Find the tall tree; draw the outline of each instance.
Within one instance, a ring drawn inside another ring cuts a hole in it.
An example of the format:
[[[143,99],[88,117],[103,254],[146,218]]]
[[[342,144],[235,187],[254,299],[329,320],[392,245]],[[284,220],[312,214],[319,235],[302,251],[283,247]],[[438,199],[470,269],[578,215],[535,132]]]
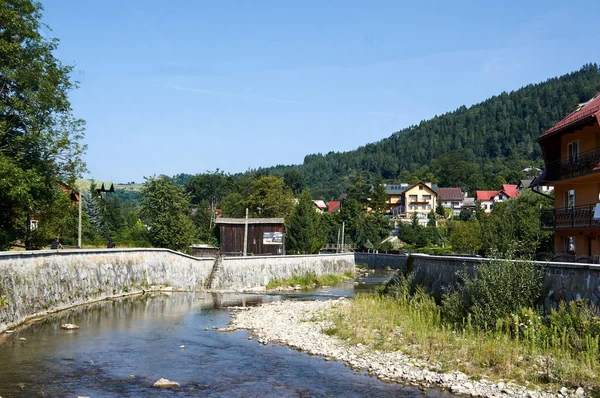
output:
[[[387,201],[387,196],[383,182],[382,178],[376,178],[372,191],[371,196],[371,208],[375,211],[379,213],[383,213],[383,214],[387,213],[388,208]]]
[[[71,185],[85,167],[81,157],[85,149],[79,142],[83,136],[83,121],[73,117],[67,94],[77,85],[69,78],[72,67],[63,65],[53,54],[57,47],[58,40],[44,38],[41,33],[41,3],[29,0],[0,0],[0,181],[5,179],[13,188],[0,190],[0,248],[5,250],[15,239],[24,238],[27,247],[32,248],[30,220],[41,208],[51,208],[57,199],[54,189],[62,180]]]
[[[285,217],[291,214],[294,206],[293,196],[291,192],[285,185],[282,178],[274,176],[262,176],[252,181],[252,182],[246,205],[249,209],[249,213],[254,216],[261,217]]]
[[[287,229],[287,240],[289,244],[290,251],[301,254],[309,254],[318,252],[325,240],[324,232],[320,227],[321,222],[319,213],[316,210],[312,201],[312,197],[309,190],[305,189],[300,195],[298,199],[299,201],[290,218]]]
[[[216,205],[233,190],[232,177],[217,169],[215,172],[209,172],[202,174],[198,174],[190,177],[185,184],[186,192],[190,193],[191,200],[192,204],[199,204],[204,201]]]
[[[285,185],[289,187],[294,195],[299,195],[303,190],[306,186],[305,182],[304,177],[301,172],[295,169],[291,169],[284,172],[283,178]]]
[[[150,240],[154,246],[167,248],[180,251],[188,251],[194,237],[195,229],[190,217],[191,207],[189,196],[183,192],[183,187],[175,185],[165,177],[151,177],[146,179],[146,183],[142,192],[142,215],[148,227]]]

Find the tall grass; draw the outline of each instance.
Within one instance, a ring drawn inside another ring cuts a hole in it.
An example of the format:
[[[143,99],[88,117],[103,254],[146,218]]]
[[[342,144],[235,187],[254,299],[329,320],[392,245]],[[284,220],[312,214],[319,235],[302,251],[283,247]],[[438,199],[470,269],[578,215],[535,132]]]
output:
[[[393,285],[388,286],[379,294],[363,294],[356,297],[350,306],[335,309],[331,315],[334,325],[326,332],[354,343],[362,343],[384,351],[400,350],[412,356],[426,360],[442,371],[459,370],[471,375],[493,379],[511,379],[523,384],[548,384],[558,386],[586,386],[595,389],[600,388],[600,348],[599,344],[600,324],[598,309],[581,301],[571,302],[568,306],[563,304],[545,317],[529,307],[522,307],[479,326],[470,312],[458,322],[448,320],[448,316],[443,314],[444,307],[437,305],[433,297],[417,286],[409,279],[398,277]]]
[[[418,288],[416,293],[406,300],[374,294],[362,294],[357,296],[349,306],[336,309],[331,315],[334,324],[326,333],[348,340],[354,344],[361,343],[383,351],[400,350],[410,355],[437,365],[438,370],[445,371],[457,369],[471,375],[495,379],[512,379],[523,384],[550,384],[599,388],[600,360],[598,334],[588,332],[581,335],[581,344],[573,347],[568,328],[559,329],[556,324],[544,324],[541,316],[531,309],[525,309],[507,319],[500,319],[493,330],[478,330],[472,323],[472,317],[467,317],[458,329],[443,321],[440,308],[432,297]],[[556,317],[568,317],[569,310],[565,306],[554,313]]]

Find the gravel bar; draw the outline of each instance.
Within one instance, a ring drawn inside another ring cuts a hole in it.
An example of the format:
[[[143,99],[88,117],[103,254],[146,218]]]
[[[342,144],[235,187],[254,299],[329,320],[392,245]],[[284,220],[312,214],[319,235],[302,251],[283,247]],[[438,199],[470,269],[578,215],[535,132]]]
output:
[[[277,343],[315,355],[323,356],[327,360],[340,361],[354,369],[368,372],[386,382],[397,382],[402,384],[418,386],[422,388],[433,387],[445,388],[456,394],[489,397],[504,397],[509,396],[522,397],[586,396],[585,391],[581,388],[574,390],[563,387],[559,391],[543,390],[529,390],[525,387],[509,382],[494,382],[483,379],[476,381],[461,372],[442,373],[436,370],[436,366],[408,356],[400,352],[381,352],[360,344],[354,345],[335,337],[329,336],[323,332],[332,325],[325,315],[332,307],[348,305],[350,300],[343,298],[335,300],[317,301],[283,301],[265,304],[257,307],[230,307],[232,315],[228,330],[247,330],[262,344]]]

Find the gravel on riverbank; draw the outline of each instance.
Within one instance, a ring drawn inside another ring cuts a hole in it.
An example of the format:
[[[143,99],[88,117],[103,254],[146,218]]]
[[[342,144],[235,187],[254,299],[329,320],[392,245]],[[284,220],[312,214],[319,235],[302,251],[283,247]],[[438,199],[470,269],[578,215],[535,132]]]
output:
[[[356,370],[364,370],[386,382],[396,382],[423,387],[440,387],[449,389],[453,393],[475,396],[494,397],[508,396],[523,397],[581,396],[586,395],[581,387],[575,391],[564,388],[555,392],[548,390],[529,390],[525,387],[509,382],[494,382],[483,379],[477,381],[460,372],[442,373],[438,371],[436,365],[410,357],[400,352],[380,352],[360,344],[352,345],[347,342],[328,335],[324,332],[332,325],[325,314],[335,306],[349,305],[349,299],[342,298],[337,300],[317,301],[284,301],[265,304],[258,307],[232,308],[232,317],[229,329],[246,329],[263,344],[276,343],[305,351],[310,354],[323,356],[327,360],[341,361]]]

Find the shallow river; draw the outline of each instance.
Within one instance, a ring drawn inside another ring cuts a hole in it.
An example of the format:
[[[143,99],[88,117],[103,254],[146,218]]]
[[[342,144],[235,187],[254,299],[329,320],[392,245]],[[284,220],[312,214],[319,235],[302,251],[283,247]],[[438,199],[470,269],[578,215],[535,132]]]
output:
[[[226,327],[229,320],[227,306],[248,305],[286,299],[322,299],[354,295],[354,284],[348,283],[335,288],[305,293],[276,295],[181,293],[146,295],[108,301],[63,312],[17,331],[0,344],[0,397],[43,397],[181,396],[284,397],[341,396],[404,397],[425,395],[421,391],[396,384],[388,384],[362,373],[358,374],[341,363],[325,361],[321,358],[273,344],[262,346],[255,340],[248,340],[248,332],[221,333],[212,329]],[[182,387],[172,390],[156,390],[151,385],[161,377],[179,382]],[[80,326],[80,330],[70,331],[60,329],[62,323],[74,323]],[[438,390],[428,390],[427,396],[451,396]],[[358,287],[364,287],[374,280],[365,278]]]

